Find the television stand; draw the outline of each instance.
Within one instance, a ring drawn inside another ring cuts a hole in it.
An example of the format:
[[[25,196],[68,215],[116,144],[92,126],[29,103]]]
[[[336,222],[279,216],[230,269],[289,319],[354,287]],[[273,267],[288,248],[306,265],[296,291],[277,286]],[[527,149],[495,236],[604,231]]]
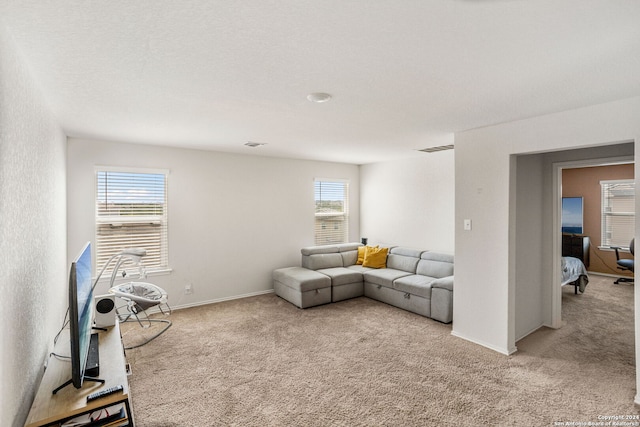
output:
[[[117,426],[134,426],[134,421],[130,393],[127,376],[125,355],[120,333],[120,326],[118,322],[114,326],[105,331],[99,333],[100,362],[100,374],[105,384],[96,383],[86,378],[83,386],[79,389],[72,387],[61,388],[56,394],[51,394],[52,389],[71,376],[71,366],[68,360],[61,360],[55,357],[49,357],[48,366],[44,374],[24,426],[26,427],[54,426],[59,427],[66,421],[98,410],[119,405],[123,405],[125,416]],[[87,402],[87,396],[95,392],[118,386],[123,385],[123,391],[112,394]],[[60,336],[54,350],[58,354],[68,352],[69,344],[68,333]]]
[[[84,374],[84,379],[90,378],[94,378],[98,377],[100,373],[99,362],[99,333],[92,333],[89,345],[88,354]]]
[[[52,395],[53,393],[54,395],[59,391],[65,387],[72,384],[74,380],[68,380],[68,381],[64,383],[52,391]],[[86,375],[83,379],[83,382],[89,381],[96,382],[104,384],[106,380],[90,377],[86,377]]]

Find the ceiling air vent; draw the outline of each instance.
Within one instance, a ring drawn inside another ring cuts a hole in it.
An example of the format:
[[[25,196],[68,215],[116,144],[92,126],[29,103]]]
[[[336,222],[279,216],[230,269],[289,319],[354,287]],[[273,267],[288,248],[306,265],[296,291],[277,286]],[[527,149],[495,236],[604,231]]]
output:
[[[418,150],[419,151],[428,153],[432,153],[436,152],[449,150],[454,149],[454,145],[452,143],[451,145],[447,145],[432,147],[430,147]]]

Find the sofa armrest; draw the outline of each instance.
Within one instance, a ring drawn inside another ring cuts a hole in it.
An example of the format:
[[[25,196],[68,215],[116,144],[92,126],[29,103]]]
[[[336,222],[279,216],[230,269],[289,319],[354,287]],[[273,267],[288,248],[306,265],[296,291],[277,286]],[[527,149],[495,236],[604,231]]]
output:
[[[449,276],[437,279],[433,281],[431,285],[432,289],[437,288],[446,289],[450,291],[453,291],[454,276],[452,275],[453,276]]]
[[[450,323],[453,319],[453,287],[454,275],[437,279],[431,283],[431,313],[430,317],[444,323]]]

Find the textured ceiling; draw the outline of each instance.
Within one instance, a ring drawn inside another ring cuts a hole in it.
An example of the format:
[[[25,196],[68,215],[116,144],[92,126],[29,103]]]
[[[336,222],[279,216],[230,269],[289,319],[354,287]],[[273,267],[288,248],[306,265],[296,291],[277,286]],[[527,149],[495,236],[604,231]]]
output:
[[[69,136],[186,147],[271,156],[313,159],[361,164],[404,157],[429,155],[414,150],[453,143],[453,132],[640,95],[640,0],[261,0],[251,1],[173,0],[0,0],[0,24],[7,28],[59,122]],[[307,93],[321,91],[334,95],[332,101],[316,105],[306,100]],[[267,143],[255,149],[244,146],[247,141]]]

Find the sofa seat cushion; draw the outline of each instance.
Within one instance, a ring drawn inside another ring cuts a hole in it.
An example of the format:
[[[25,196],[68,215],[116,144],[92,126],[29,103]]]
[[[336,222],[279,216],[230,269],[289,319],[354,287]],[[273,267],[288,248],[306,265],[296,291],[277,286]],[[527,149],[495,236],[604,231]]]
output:
[[[367,267],[361,266],[363,265],[359,265],[355,264],[357,265],[350,265],[347,267],[350,271],[351,270],[358,272],[359,274],[363,274],[365,271],[369,271],[374,270],[374,269]]]
[[[281,284],[294,289],[300,292],[305,292],[313,290],[331,287],[331,278],[316,271],[298,267],[291,267],[274,270],[273,274],[273,279]]]
[[[411,275],[412,274],[405,271],[388,268],[384,269],[373,269],[363,272],[364,281],[372,284],[384,286],[384,287],[393,288],[393,283],[395,280],[405,276]]]
[[[420,275],[411,275],[394,280],[393,287],[399,291],[423,297],[423,298],[431,299],[431,290],[432,284],[437,280],[433,277]]]
[[[361,273],[352,269],[341,267],[335,268],[329,268],[325,269],[317,270],[318,273],[324,274],[330,277],[332,286],[340,286],[345,284],[356,283],[361,283],[363,280]]]

